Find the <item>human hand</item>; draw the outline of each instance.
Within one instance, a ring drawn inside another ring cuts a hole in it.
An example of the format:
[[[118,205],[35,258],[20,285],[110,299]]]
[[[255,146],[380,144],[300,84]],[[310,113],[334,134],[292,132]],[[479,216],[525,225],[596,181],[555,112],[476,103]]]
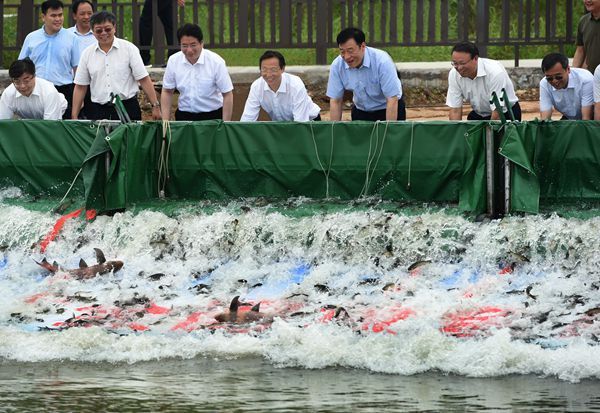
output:
[[[152,116],[153,120],[161,120],[162,118],[161,111],[159,106],[154,106],[152,109]]]
[[[185,0],[177,0],[178,5],[182,7],[185,6]]]

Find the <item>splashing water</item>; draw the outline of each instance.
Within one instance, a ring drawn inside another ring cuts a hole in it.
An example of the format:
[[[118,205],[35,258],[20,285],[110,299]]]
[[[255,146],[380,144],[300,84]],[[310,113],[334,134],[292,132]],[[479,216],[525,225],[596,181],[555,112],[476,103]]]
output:
[[[298,216],[278,208],[232,203],[207,209],[184,208],[170,215],[150,210],[97,217],[92,223],[82,219],[69,221],[43,256],[36,244],[49,230],[58,216],[6,204],[0,210],[0,289],[5,297],[0,303],[0,357],[20,361],[50,361],[55,360],[133,362],[170,358],[259,356],[279,366],[317,368],[339,366],[406,375],[434,371],[479,377],[534,373],[572,381],[600,377],[600,230],[600,218],[580,219],[549,216],[512,217],[481,224],[443,210],[407,214],[400,210],[347,207],[335,210],[314,208],[312,213]],[[122,270],[81,281],[64,270],[52,275],[35,263],[46,257],[66,269],[78,268],[81,257],[90,265],[95,263],[93,247],[103,250],[107,258],[125,262]],[[214,316],[227,311],[232,297],[240,295],[241,312],[260,302],[260,312],[275,320],[245,324],[217,323]],[[0,198],[21,196],[5,190]],[[304,207],[309,201],[300,200],[293,207]]]

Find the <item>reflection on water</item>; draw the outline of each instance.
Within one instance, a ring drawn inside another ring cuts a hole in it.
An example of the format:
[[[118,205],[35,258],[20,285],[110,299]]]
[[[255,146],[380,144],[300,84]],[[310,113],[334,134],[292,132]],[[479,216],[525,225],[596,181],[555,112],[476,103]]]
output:
[[[245,358],[234,360],[220,360],[205,358],[186,360],[166,360],[133,364],[81,363],[19,363],[5,360],[0,366],[0,411],[116,411],[120,412],[163,411],[175,412],[198,411],[358,411],[372,412],[389,411],[525,411],[531,412],[572,411],[600,411],[599,381],[585,380],[576,385],[551,378],[540,378],[532,376],[510,376],[480,379],[432,373],[410,376],[376,374],[362,370],[335,368],[316,370],[289,368],[278,368],[258,358]]]

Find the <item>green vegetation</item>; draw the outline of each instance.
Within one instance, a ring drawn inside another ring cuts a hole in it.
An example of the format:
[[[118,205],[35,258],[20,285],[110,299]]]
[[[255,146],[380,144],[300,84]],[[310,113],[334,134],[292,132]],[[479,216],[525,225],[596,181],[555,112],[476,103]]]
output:
[[[351,13],[354,25],[361,26],[368,35],[366,43],[377,44],[390,42],[390,19],[396,12],[397,20],[398,40],[404,42],[403,23],[406,17],[410,22],[410,33],[408,39],[410,43],[427,42],[431,17],[433,18],[432,29],[436,43],[442,40],[442,21],[447,18],[449,44],[459,37],[459,24],[470,40],[476,38],[476,21],[477,1],[444,0],[448,8],[447,16],[442,8],[442,0],[420,2],[388,1],[353,1],[351,11],[347,2],[336,3],[332,9],[332,33],[337,33],[348,21]],[[565,26],[567,5],[572,4],[574,0],[538,0],[534,2],[509,2],[509,25],[503,29],[502,14],[506,12],[504,0],[489,0],[489,38],[493,40],[508,36],[513,42],[527,33],[536,40],[533,46],[520,45],[518,49],[521,59],[540,58],[548,52],[558,50],[555,39],[555,44],[543,44],[546,37],[546,19],[556,20],[555,38],[564,38],[568,30]],[[228,1],[215,1],[215,8],[210,19],[206,0],[188,0],[188,4],[178,12],[183,13],[183,21],[196,21],[204,30],[206,47],[222,55],[230,66],[256,66],[260,54],[267,48],[223,48],[218,46],[239,43],[239,34],[235,25],[239,14],[237,1],[231,10]],[[280,37],[279,20],[282,11],[280,1],[255,2],[255,8],[248,10],[248,20],[255,23],[256,41],[265,43],[274,42]],[[444,61],[449,59],[451,46],[409,46],[382,46],[397,61]],[[290,29],[293,43],[300,44],[316,39],[317,10],[312,10],[310,18],[304,2],[292,2],[291,10],[292,22]],[[6,49],[2,56],[4,68],[17,57],[20,46],[16,44],[16,31],[17,27],[16,8],[21,0],[5,0],[2,38]],[[98,0],[98,8],[115,11],[117,15],[119,35],[133,41],[133,3],[140,13],[143,1],[124,1]],[[316,50],[312,48],[280,48],[290,65],[313,65],[316,61]],[[514,59],[515,46],[490,46],[487,56],[498,59]],[[584,10],[575,6],[571,33],[575,33],[578,17]],[[328,49],[327,62],[331,61],[337,54],[336,47]],[[572,57],[574,46],[566,44],[563,51]],[[421,25],[423,37],[419,40],[416,27]],[[530,9],[519,10],[517,5],[522,4]],[[34,0],[38,11],[42,0]],[[271,20],[271,12],[275,12],[275,18]],[[198,4],[198,9],[194,11],[194,4]],[[359,15],[363,19],[358,23]]]

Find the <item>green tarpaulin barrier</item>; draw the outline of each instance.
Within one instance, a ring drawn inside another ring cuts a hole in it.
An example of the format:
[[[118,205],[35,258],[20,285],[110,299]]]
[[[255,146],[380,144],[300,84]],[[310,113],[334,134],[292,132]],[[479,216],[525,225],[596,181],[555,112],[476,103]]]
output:
[[[166,198],[189,199],[222,199],[242,197],[286,198],[292,196],[347,199],[375,195],[384,199],[459,202],[462,209],[480,212],[485,204],[484,158],[481,154],[481,130],[466,134],[473,124],[446,122],[416,123],[325,122],[305,123],[282,122],[248,123],[229,123],[211,121],[207,122],[172,122],[164,145],[167,150],[165,170],[159,169],[163,124],[155,122],[123,125],[111,133],[107,140],[99,136],[86,160],[84,169],[88,206],[102,210],[124,208],[133,203],[159,197],[159,174],[169,173],[165,192]],[[111,160],[108,172],[103,167],[105,152],[110,153]]]
[[[66,192],[77,174],[98,130],[95,125],[84,122],[41,121],[33,120],[6,120],[0,122],[0,187],[15,186],[23,189],[26,193],[38,195],[61,196]],[[83,180],[78,177],[73,188],[73,193],[83,194]]]
[[[500,154],[506,157],[515,164],[511,184],[511,199],[512,211],[537,213],[541,203],[554,203],[580,201],[592,201],[596,202],[600,200],[600,122],[592,121],[533,121],[507,125],[503,140],[501,144]]]

